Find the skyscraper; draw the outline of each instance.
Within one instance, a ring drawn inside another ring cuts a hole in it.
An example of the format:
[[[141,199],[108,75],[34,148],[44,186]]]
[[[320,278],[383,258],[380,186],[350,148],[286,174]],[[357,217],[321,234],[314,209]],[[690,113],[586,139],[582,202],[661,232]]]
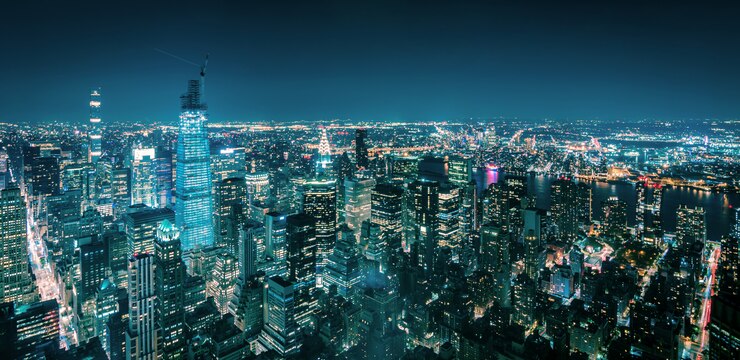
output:
[[[150,207],[158,207],[156,189],[157,180],[154,166],[155,154],[155,148],[136,148],[132,150],[130,167],[131,171],[131,204],[144,204]]]
[[[610,236],[621,237],[625,235],[627,228],[627,220],[626,203],[614,196],[613,196],[602,202],[602,206],[604,214],[603,225],[605,233]]]
[[[361,169],[367,169],[369,166],[368,150],[366,142],[367,136],[367,129],[362,128],[360,129],[356,129],[355,134],[355,151],[356,155],[357,167]]]
[[[316,176],[329,174],[332,170],[331,150],[326,129],[322,127],[320,141],[318,149],[318,158],[316,162]]]
[[[154,250],[154,244],[158,226],[160,222],[167,220],[171,222],[175,220],[175,215],[170,209],[164,208],[153,209],[140,204],[130,207],[128,212],[124,217],[124,231],[126,234],[128,250],[128,256],[134,255],[140,253],[146,253],[153,254]]]
[[[207,120],[206,113],[207,106],[201,102],[200,82],[196,80],[190,80],[188,86],[188,92],[181,97],[182,111],[180,115],[177,148],[176,206],[175,210],[177,227],[182,231],[180,237],[184,251],[200,247],[210,246],[214,244],[214,235],[212,218],[213,210],[210,168],[210,156],[207,131],[205,124]]]
[[[15,302],[21,304],[28,304],[36,300],[36,295],[34,291],[34,284],[28,269],[26,207],[19,188],[5,189],[0,191],[0,270],[0,302]]]
[[[185,343],[184,330],[184,297],[183,284],[185,276],[185,271],[182,259],[181,244],[179,238],[179,232],[169,220],[162,220],[157,228],[157,233],[154,244],[156,287],[156,315],[157,325],[161,332],[160,340],[162,359],[176,359],[184,357]]]
[[[373,190],[371,196],[371,222],[379,225],[389,247],[391,251],[401,249],[403,236],[403,188],[389,184],[378,184]]]
[[[343,235],[337,242],[331,255],[329,256],[324,276],[325,287],[329,287],[333,285],[337,286],[337,294],[349,299],[355,295],[359,283],[361,279],[360,266],[360,256],[357,251],[356,244],[356,240],[353,233],[350,231],[342,234]]]
[[[323,179],[323,180],[316,179],[304,182],[303,203],[303,212],[315,219],[316,263],[317,286],[322,287],[322,274],[323,268],[336,240],[337,216],[336,191],[336,184],[334,180]]]
[[[676,245],[681,246],[688,245],[697,242],[704,244],[706,241],[706,235],[705,212],[702,207],[691,208],[683,204],[678,207],[676,215],[677,216],[676,229]]]
[[[579,225],[579,194],[577,185],[569,179],[561,178],[552,182],[551,187],[551,209],[553,221],[557,226],[560,239],[571,244],[577,240]]]
[[[88,157],[88,161],[96,163],[102,154],[102,135],[101,130],[99,127],[102,120],[101,115],[101,108],[102,104],[101,97],[102,97],[100,87],[91,89],[89,105],[89,119],[90,123]]]
[[[411,202],[409,205],[412,210],[411,222],[410,226],[412,243],[411,248],[417,264],[429,275],[433,269],[434,261],[437,245],[437,241],[439,225],[439,198],[440,186],[438,182],[421,179],[415,181],[409,185],[409,190],[411,194]]]
[[[270,186],[268,173],[263,172],[253,172],[245,174],[246,189],[249,203],[259,202],[264,203],[267,201],[270,195]]]
[[[375,185],[375,179],[366,179],[348,178],[344,180],[344,200],[345,220],[348,225],[355,231],[355,235],[358,236],[362,222],[370,218],[371,208],[371,196],[372,190]]]
[[[267,348],[274,350],[281,356],[286,356],[298,352],[301,344],[300,339],[300,329],[297,322],[296,305],[296,296],[295,287],[292,282],[285,280],[280,277],[273,277],[268,280],[265,302],[265,317],[264,328],[260,338]]]
[[[247,190],[244,178],[229,178],[218,182],[216,194],[216,205],[217,217],[216,221],[217,239],[217,244],[225,246],[232,254],[236,255],[239,225],[246,220]]]
[[[128,329],[126,331],[126,358],[148,360],[157,358],[161,355],[159,347],[159,330],[156,320],[155,312],[157,301],[155,286],[154,255],[143,253],[132,256],[129,260],[128,269],[128,289],[129,311]]]
[[[286,224],[287,257],[288,269],[288,279],[293,285],[295,293],[295,320],[301,328],[308,327],[316,306],[316,302],[313,297],[313,293],[316,287],[316,273],[318,257],[317,222],[315,218],[305,213],[299,213],[287,217]]]

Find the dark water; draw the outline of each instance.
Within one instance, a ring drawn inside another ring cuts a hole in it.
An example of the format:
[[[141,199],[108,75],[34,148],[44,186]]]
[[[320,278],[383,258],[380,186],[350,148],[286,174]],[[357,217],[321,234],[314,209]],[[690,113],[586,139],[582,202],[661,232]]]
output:
[[[686,188],[664,188],[664,194],[661,211],[664,226],[666,231],[671,232],[675,231],[676,219],[676,210],[680,204],[685,204],[691,207],[701,206],[706,210],[707,234],[709,240],[718,241],[724,235],[729,233],[734,221],[734,209],[740,207],[740,194],[729,194],[715,193]],[[636,199],[634,185],[626,183],[589,182],[593,190],[592,207],[593,218],[597,220],[602,218],[601,202],[612,196],[616,196],[627,203],[629,224],[633,225],[635,221]],[[530,194],[535,194],[538,208],[548,209],[550,205],[550,184],[556,177],[530,175],[528,185]],[[505,173],[488,170],[479,170],[473,175],[481,191],[490,184],[497,182],[505,177]]]

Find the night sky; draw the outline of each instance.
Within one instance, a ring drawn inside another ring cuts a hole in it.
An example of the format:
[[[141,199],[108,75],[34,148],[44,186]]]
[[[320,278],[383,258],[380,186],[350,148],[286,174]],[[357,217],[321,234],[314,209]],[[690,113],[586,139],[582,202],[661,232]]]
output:
[[[501,4],[457,1],[317,1],[293,2],[271,1],[225,3],[217,1],[173,1],[152,5],[145,1],[16,1],[0,7],[0,66],[4,75],[0,85],[0,121],[9,122],[62,120],[85,121],[89,87],[103,86],[105,122],[162,121],[175,123],[179,110],[179,95],[185,90],[187,79],[198,77],[198,68],[154,50],[160,49],[200,64],[205,53],[210,53],[206,96],[212,121],[314,120],[339,118],[361,120],[451,120],[471,117],[576,118],[734,118],[740,116],[740,10],[730,2],[640,2],[616,1],[610,6],[601,1],[537,4],[527,1],[506,1]]]

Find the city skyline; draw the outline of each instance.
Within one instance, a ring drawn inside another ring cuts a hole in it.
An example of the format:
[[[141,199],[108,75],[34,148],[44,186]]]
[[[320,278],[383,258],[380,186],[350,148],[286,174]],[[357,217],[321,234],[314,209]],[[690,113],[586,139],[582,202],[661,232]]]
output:
[[[185,1],[174,4],[67,4],[50,18],[42,10],[29,23],[39,25],[9,42],[22,50],[17,56],[0,57],[0,67],[53,47],[67,50],[44,62],[49,72],[34,72],[39,64],[30,60],[0,83],[0,346],[7,359],[180,360],[583,360],[620,359],[713,360],[740,358],[740,126],[737,117],[690,119],[693,111],[735,112],[735,67],[731,57],[740,50],[716,47],[737,31],[727,31],[733,10],[696,5],[556,3],[539,6],[500,3],[414,1],[204,4]],[[362,114],[356,119],[290,121],[225,121],[243,110],[254,115],[318,117],[322,114]],[[161,62],[141,58],[142,73],[127,77],[127,62],[167,34],[179,45],[153,48]],[[455,112],[489,112],[497,106],[550,114],[541,118],[458,116]],[[6,123],[2,117],[19,111],[29,117],[76,114],[83,107],[84,120]],[[178,120],[134,122],[120,119],[139,113],[155,119],[166,114],[179,96]],[[622,114],[669,111],[684,119],[616,116]],[[227,56],[189,60],[203,46]],[[620,118],[568,118],[589,109]],[[266,50],[249,62],[228,62],[255,49]],[[41,2],[17,8],[51,10],[57,7]],[[29,19],[21,16],[9,23],[25,30]],[[66,62],[69,81],[53,75]]]
[[[13,3],[2,12],[1,31],[11,34],[5,46],[10,55],[0,59],[0,67],[9,70],[0,88],[0,122],[85,121],[82,93],[93,87],[102,87],[107,105],[106,116],[109,122],[169,122],[177,120],[176,96],[181,92],[182,82],[210,52],[211,66],[206,101],[212,105],[211,118],[215,121],[282,121],[336,119],[395,121],[433,121],[473,118],[526,118],[675,119],[736,118],[740,110],[736,105],[740,90],[735,85],[740,77],[733,63],[740,51],[730,43],[740,35],[733,22],[740,14],[740,6],[733,4],[590,4],[579,2],[527,5],[474,2],[382,2],[366,3],[244,3],[221,6],[188,1],[175,4],[133,2],[110,8],[96,6],[92,3]]]

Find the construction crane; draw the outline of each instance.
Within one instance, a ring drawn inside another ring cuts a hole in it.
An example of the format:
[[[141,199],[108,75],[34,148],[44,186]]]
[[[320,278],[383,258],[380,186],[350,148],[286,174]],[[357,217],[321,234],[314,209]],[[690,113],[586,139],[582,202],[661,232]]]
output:
[[[203,65],[199,68],[201,69],[200,73],[201,81],[201,97],[204,97],[205,91],[205,78],[207,66],[208,62],[209,54],[205,54],[205,59]]]

